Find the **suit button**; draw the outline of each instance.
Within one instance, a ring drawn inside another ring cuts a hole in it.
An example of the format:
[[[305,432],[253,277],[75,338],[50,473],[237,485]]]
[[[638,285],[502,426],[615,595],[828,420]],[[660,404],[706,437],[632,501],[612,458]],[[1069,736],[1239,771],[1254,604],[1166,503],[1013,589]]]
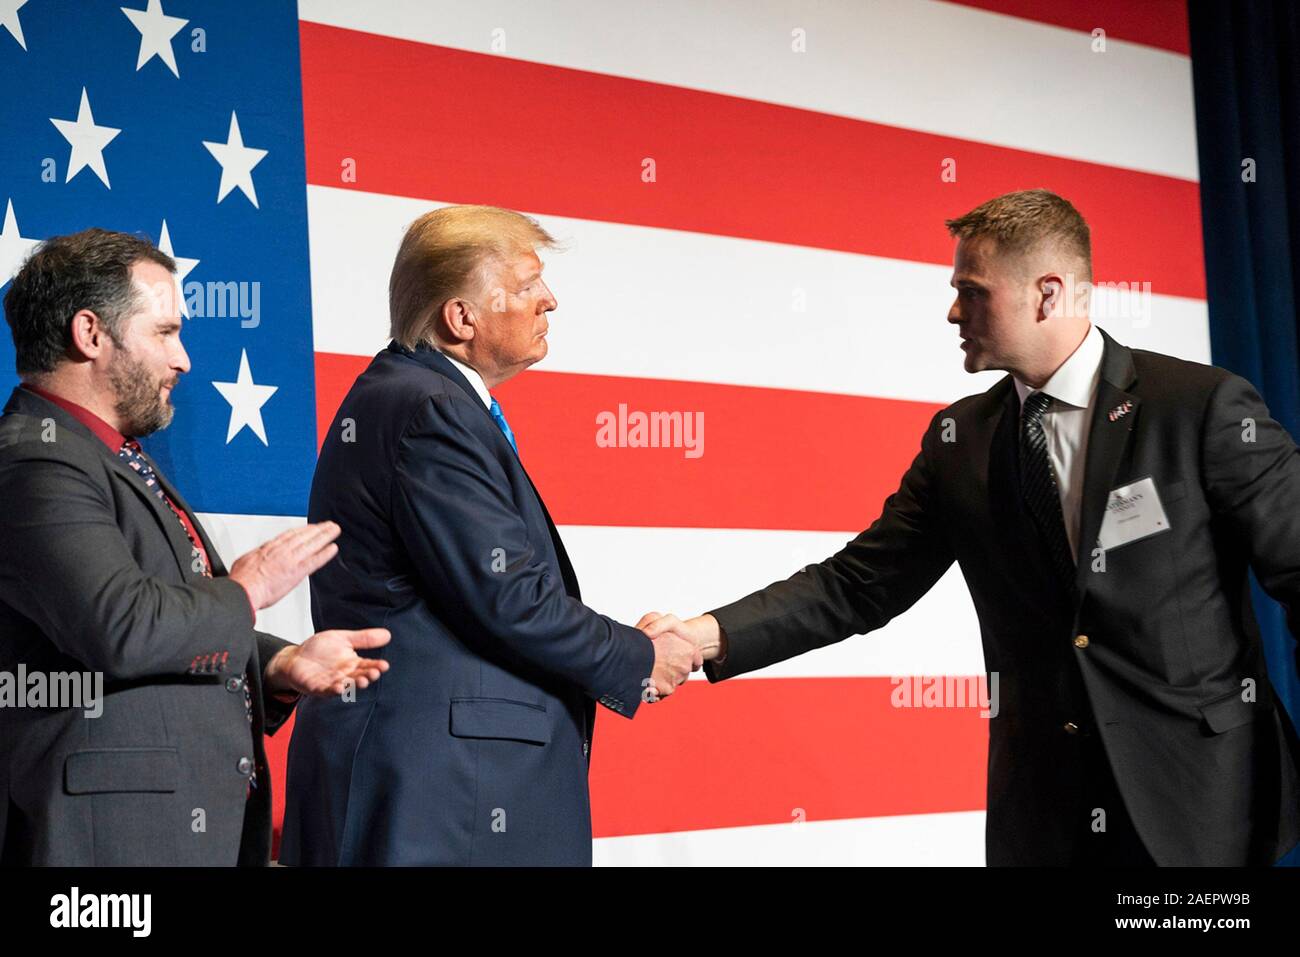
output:
[[[583,751],[584,757],[589,756],[590,746],[590,740],[584,740],[583,747]]]
[[[1075,647],[1082,649],[1088,647],[1089,643],[1089,639],[1087,635],[1081,634],[1076,636],[1073,642]]]
[[[1079,726],[1073,722],[1066,722],[1063,727],[1063,730],[1070,735],[1077,734],[1079,730]]]
[[[251,759],[245,756],[240,758],[237,764],[237,769],[240,774],[244,776],[248,776],[251,774],[253,767],[253,763]]]
[[[242,679],[237,677],[233,677],[228,679],[225,685],[227,691],[233,693],[240,691],[242,687]]]

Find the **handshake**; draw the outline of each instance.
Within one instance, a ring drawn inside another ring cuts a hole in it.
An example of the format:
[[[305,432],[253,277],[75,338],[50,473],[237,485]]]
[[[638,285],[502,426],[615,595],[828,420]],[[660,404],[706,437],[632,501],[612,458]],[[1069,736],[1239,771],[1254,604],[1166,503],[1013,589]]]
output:
[[[636,627],[652,639],[654,646],[654,663],[652,675],[644,682],[643,701],[654,702],[672,694],[676,687],[686,681],[692,671],[699,670],[705,661],[714,660],[722,654],[722,632],[717,620],[709,613],[683,621],[673,615],[650,612],[642,617]]]

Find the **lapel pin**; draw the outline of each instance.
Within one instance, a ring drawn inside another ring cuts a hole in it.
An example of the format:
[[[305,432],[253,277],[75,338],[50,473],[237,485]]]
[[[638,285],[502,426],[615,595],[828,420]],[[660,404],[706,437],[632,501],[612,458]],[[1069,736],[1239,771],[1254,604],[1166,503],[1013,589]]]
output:
[[[1121,418],[1133,409],[1133,405],[1130,400],[1126,400],[1108,412],[1108,417],[1109,421],[1114,422]]]

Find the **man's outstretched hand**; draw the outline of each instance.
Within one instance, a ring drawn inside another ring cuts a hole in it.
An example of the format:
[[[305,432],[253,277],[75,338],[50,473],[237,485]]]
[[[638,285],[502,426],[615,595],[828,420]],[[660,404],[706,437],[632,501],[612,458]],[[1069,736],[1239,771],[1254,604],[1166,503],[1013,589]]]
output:
[[[230,568],[229,578],[242,585],[255,609],[260,610],[275,604],[305,578],[330,561],[339,551],[335,541],[341,530],[337,522],[325,521],[288,530],[239,557]]]
[[[651,612],[642,617],[636,626],[655,642],[655,666],[647,692],[655,696],[652,700],[670,695],[676,687],[687,679],[690,671],[700,670],[704,662],[718,656],[721,639],[720,628],[712,615],[702,615],[684,622],[674,615]]]
[[[293,692],[316,695],[342,694],[352,682],[358,688],[365,688],[390,667],[387,660],[363,657],[357,654],[358,649],[380,648],[391,640],[391,633],[382,627],[358,630],[334,630],[318,632],[300,645],[291,645],[278,652],[267,666],[265,682],[270,692]]]
[[[703,661],[710,661],[723,656],[723,638],[720,625],[714,616],[708,613],[683,621],[674,615],[651,612],[644,615],[637,627],[653,640],[658,640],[661,636],[670,634],[689,641],[694,645]]]

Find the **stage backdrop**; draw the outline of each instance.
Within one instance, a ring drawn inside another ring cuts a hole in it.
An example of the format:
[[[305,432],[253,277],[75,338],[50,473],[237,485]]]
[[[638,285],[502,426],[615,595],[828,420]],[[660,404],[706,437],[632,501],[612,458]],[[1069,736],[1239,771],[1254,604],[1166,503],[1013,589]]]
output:
[[[1072,200],[1093,226],[1099,323],[1123,343],[1204,361],[1210,359],[1186,13],[1178,0],[923,2],[510,2],[183,0],[0,0],[0,203],[0,272],[8,278],[34,240],[95,225],[146,233],[178,257],[189,316],[184,335],[194,366],[177,390],[175,424],[146,445],[199,511],[227,560],[303,518],[316,448],[349,384],[387,340],[386,276],[405,224],[439,203],[492,203],[532,213],[568,247],[548,258],[547,278],[558,299],[547,360],[498,390],[528,468],[560,526],[591,606],[630,623],[650,609],[696,614],[828,556],[878,515],[935,408],[997,381],[998,375],[966,376],[955,330],[945,322],[953,245],[941,222],[1005,190],[1047,186]],[[987,728],[978,708],[893,708],[896,676],[978,676],[984,667],[976,619],[956,568],[913,609],[880,631],[713,688],[698,679],[632,722],[601,714],[591,776],[598,863],[982,863]],[[704,426],[668,448],[601,443],[600,420],[671,411]],[[260,626],[298,640],[311,632],[305,588],[260,617]],[[0,347],[3,393],[16,382],[8,336]],[[281,776],[285,731],[272,749]]]

